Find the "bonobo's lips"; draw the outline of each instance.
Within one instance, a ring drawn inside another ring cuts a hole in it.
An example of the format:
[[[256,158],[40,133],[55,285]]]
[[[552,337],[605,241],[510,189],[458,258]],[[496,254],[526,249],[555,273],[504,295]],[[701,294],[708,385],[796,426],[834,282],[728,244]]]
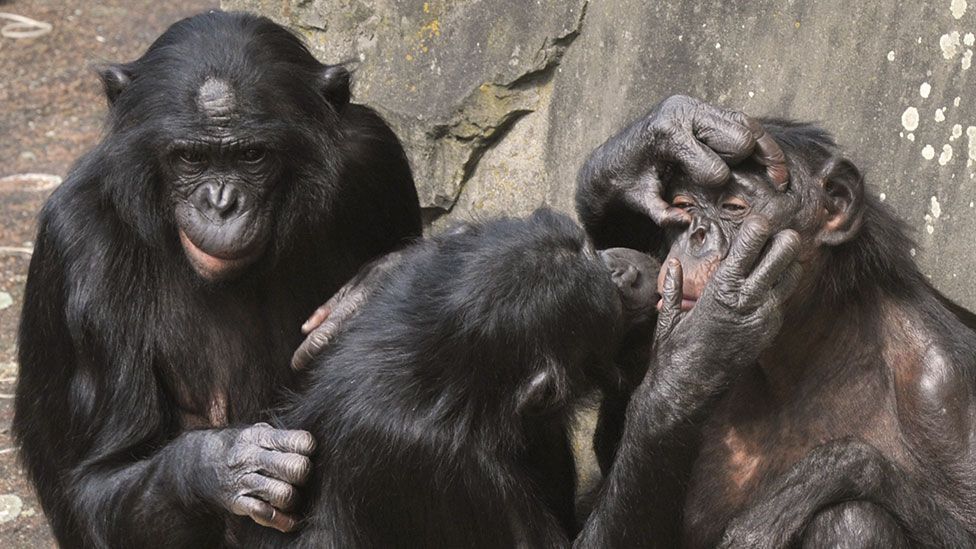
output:
[[[699,299],[700,295],[693,295],[685,294],[682,296],[681,309],[683,311],[690,311],[695,305]],[[657,302],[657,310],[660,311],[663,309],[663,298]]]
[[[236,257],[219,257],[203,251],[190,239],[182,229],[179,232],[180,240],[186,255],[194,269],[200,276],[209,281],[215,281],[223,279],[235,274],[254,261],[261,254],[260,250]]]

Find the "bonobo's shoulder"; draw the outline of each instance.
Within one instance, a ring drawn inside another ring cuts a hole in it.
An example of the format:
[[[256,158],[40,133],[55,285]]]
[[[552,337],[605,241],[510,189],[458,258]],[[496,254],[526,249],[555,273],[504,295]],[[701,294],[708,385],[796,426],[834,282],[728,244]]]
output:
[[[385,149],[387,154],[404,155],[399,139],[390,127],[378,113],[369,107],[359,104],[347,104],[341,112],[341,121],[345,147],[354,154],[363,157],[368,156],[367,149]]]
[[[99,207],[101,194],[100,183],[97,177],[93,176],[93,167],[98,162],[90,156],[81,160],[69,173],[65,179],[49,196],[42,209],[39,216],[39,225],[50,230],[69,230],[78,229],[77,224],[91,222]]]
[[[884,347],[884,357],[893,375],[898,416],[907,435],[924,436],[931,444],[933,435],[939,440],[960,440],[952,437],[938,437],[938,433],[969,432],[976,424],[971,413],[976,393],[976,337],[950,315],[933,315],[923,311],[913,311],[903,307],[886,307],[888,317]]]

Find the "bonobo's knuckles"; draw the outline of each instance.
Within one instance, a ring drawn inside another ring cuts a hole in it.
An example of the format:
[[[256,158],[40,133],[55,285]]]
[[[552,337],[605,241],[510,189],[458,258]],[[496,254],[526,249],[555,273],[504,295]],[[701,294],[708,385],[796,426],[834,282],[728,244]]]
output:
[[[216,463],[216,484],[200,483],[201,486],[215,486],[216,493],[210,495],[222,506],[234,514],[249,516],[260,524],[290,532],[297,524],[297,520],[286,513],[298,507],[298,495],[295,487],[304,485],[313,468],[309,458],[316,445],[310,433],[303,431],[290,431],[275,429],[263,422],[246,428],[211,431],[206,434],[213,440],[202,443],[201,463]]]

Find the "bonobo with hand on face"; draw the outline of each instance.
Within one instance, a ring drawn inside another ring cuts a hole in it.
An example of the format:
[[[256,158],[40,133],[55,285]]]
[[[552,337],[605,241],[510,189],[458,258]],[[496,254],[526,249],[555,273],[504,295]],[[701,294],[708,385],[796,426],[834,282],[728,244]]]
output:
[[[578,201],[586,227],[607,245],[639,244],[666,257],[658,288],[664,293],[681,293],[674,305],[685,311],[677,329],[661,335],[649,357],[654,365],[630,399],[621,435],[602,439],[614,451],[607,492],[633,489],[650,495],[614,505],[603,498],[590,521],[605,526],[597,538],[623,546],[782,547],[798,543],[804,546],[969,547],[976,545],[976,526],[971,508],[976,492],[972,474],[976,451],[969,435],[976,427],[971,411],[976,397],[976,337],[974,316],[935,291],[913,263],[902,224],[865,190],[862,176],[825,131],[810,125],[771,119],[737,126],[728,122],[742,119],[687,98],[673,98],[596,150],[582,171]],[[725,267],[741,250],[735,242],[761,242],[776,231],[750,277]],[[767,147],[756,157],[722,153],[747,133],[742,128],[760,128]],[[662,360],[680,374],[685,363],[685,384],[669,391],[671,406],[664,406],[654,381],[662,375]],[[719,156],[730,160],[722,178],[701,178]],[[742,308],[754,311],[719,329],[714,321]],[[749,335],[743,347],[728,353],[735,333]],[[662,125],[661,116],[685,130],[646,131]],[[771,171],[768,158],[773,145],[783,169]],[[718,357],[728,367],[725,375],[710,366]],[[699,141],[694,147],[679,137],[685,131]],[[624,422],[619,412],[613,421],[600,420],[613,426]],[[697,318],[714,322],[681,326]],[[759,305],[769,298],[781,308]]]

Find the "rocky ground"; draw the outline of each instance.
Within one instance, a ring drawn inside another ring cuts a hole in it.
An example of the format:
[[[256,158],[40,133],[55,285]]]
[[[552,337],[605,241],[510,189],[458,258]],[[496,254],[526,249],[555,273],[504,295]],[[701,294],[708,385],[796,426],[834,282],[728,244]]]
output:
[[[0,12],[23,15],[52,25],[51,32],[35,38],[0,38],[0,547],[10,548],[55,546],[37,500],[24,477],[10,429],[17,372],[16,355],[16,332],[38,209],[66,173],[72,162],[98,139],[106,107],[93,66],[101,62],[131,60],[138,56],[168,25],[182,17],[217,6],[217,0],[173,0],[161,3],[150,0],[111,0],[107,1],[65,0],[16,0],[0,3]],[[0,27],[9,22],[0,18]]]

